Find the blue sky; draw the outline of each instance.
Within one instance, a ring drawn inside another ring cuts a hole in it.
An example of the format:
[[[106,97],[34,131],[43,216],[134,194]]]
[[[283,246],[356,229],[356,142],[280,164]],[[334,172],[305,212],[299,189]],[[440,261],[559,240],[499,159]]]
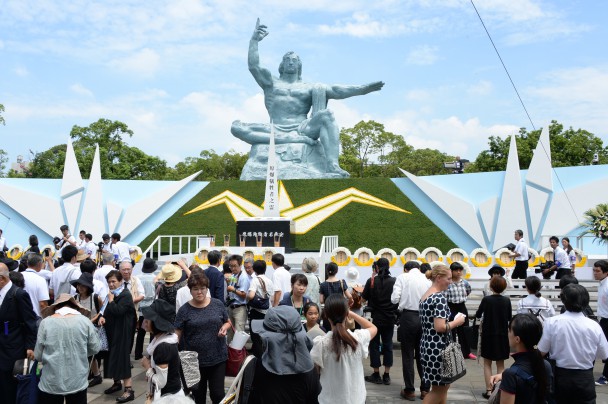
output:
[[[363,119],[375,119],[416,147],[431,147],[472,160],[486,147],[488,135],[505,136],[531,126],[469,0],[285,1],[274,0],[162,1],[92,1],[0,0],[0,101],[5,107],[6,126],[0,126],[0,147],[8,152],[11,160],[65,142],[73,125],[85,126],[102,117],[125,122],[136,134],[126,142],[174,164],[189,156],[197,156],[203,149],[248,151],[248,146],[230,135],[231,121],[267,122],[261,90],[247,71],[247,46],[258,16],[271,33],[260,43],[261,63],[275,74],[284,51],[295,50],[303,60],[303,81],[348,84],[361,84],[379,80],[387,82],[382,92],[330,103],[340,127],[349,127]],[[607,1],[477,0],[476,4],[520,92],[537,129],[555,119],[567,126],[588,129],[608,143],[608,58],[605,45]]]

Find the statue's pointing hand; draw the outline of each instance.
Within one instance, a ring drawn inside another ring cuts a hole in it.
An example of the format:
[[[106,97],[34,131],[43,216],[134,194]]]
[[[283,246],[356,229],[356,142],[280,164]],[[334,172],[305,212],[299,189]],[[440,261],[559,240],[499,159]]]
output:
[[[256,22],[256,26],[254,32],[252,36],[252,40],[259,41],[260,41],[268,35],[267,26],[263,25],[260,25],[260,19],[258,18]]]
[[[381,81],[377,81],[379,82],[375,82],[368,84],[368,89],[370,92],[377,91],[381,90],[385,83]]]

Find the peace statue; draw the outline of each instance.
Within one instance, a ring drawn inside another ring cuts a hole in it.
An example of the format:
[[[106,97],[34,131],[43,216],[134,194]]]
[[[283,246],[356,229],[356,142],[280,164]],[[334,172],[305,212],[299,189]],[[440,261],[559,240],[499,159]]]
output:
[[[279,77],[272,76],[269,70],[260,66],[258,47],[258,43],[268,35],[267,26],[261,25],[258,18],[249,46],[248,57],[249,70],[258,84],[263,89],[265,105],[274,127],[278,174],[280,179],[325,178],[340,178],[349,177],[348,173],[340,168],[338,160],[339,152],[339,128],[332,113],[327,107],[327,100],[332,99],[342,99],[365,94],[380,90],[385,84],[380,81],[358,86],[348,85],[329,85],[303,82],[301,77],[302,71],[302,64],[298,55],[293,52],[286,52],[279,67]],[[236,137],[252,145],[250,154],[241,174],[240,180],[265,180],[271,124],[257,123],[244,123],[238,120],[231,125],[231,133]]]

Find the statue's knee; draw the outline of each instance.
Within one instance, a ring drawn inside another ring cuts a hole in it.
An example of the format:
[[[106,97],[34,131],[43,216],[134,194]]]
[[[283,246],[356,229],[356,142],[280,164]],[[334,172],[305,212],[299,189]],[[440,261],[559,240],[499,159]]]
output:
[[[335,122],[335,118],[333,112],[328,109],[326,109],[319,112],[319,117],[320,119],[325,125],[334,123]]]
[[[241,121],[239,120],[234,120],[231,126],[231,132],[235,137],[239,138],[246,134],[248,131]]]

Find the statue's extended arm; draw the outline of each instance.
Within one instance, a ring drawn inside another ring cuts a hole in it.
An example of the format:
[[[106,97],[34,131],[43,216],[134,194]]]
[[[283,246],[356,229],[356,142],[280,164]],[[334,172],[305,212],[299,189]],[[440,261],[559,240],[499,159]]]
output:
[[[362,85],[332,85],[328,86],[326,93],[328,99],[342,99],[360,95],[364,95],[372,92],[381,90],[385,82],[379,81],[368,84]]]
[[[264,88],[272,85],[272,77],[270,71],[260,66],[259,59],[258,42],[268,35],[267,28],[265,25],[260,25],[260,21],[258,17],[255,29],[249,44],[248,59],[248,64],[249,70],[260,87]]]

